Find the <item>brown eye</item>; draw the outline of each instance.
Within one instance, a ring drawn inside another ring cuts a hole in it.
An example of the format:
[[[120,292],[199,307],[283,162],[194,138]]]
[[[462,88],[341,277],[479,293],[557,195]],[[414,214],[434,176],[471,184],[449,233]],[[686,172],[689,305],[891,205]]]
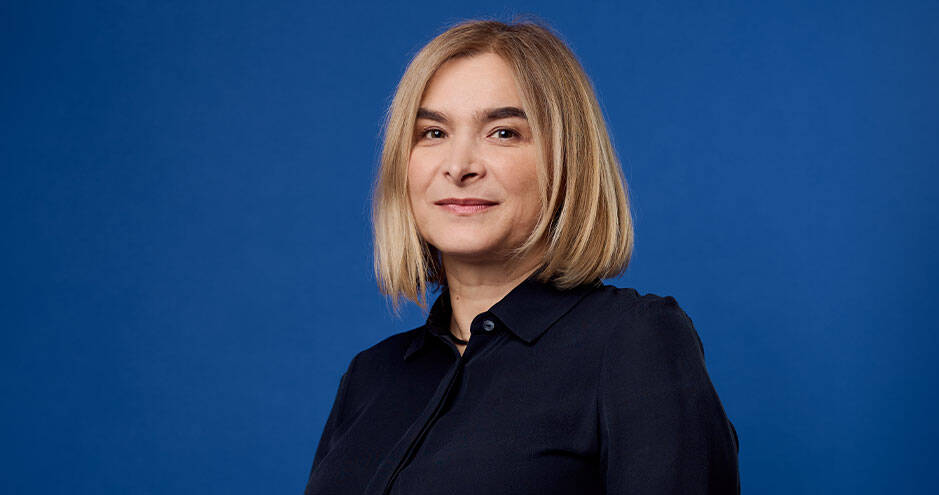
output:
[[[428,137],[429,133],[432,138],[439,138],[443,137],[444,133],[442,130],[438,129],[428,129],[424,131],[423,132],[421,136],[424,137]]]
[[[505,138],[509,139],[520,136],[517,132],[511,129],[506,129],[505,128],[496,130],[494,134],[495,134],[500,138]]]

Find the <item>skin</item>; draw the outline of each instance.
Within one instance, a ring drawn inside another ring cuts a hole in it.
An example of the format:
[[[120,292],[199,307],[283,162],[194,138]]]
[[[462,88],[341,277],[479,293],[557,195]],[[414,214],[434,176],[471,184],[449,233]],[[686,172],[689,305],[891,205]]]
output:
[[[416,140],[410,156],[408,168],[408,190],[412,209],[421,236],[440,251],[447,276],[452,308],[451,332],[460,339],[470,340],[470,323],[479,314],[486,311],[526,278],[540,265],[542,250],[538,250],[520,263],[506,261],[509,249],[521,245],[537,224],[540,208],[537,155],[537,145],[525,116],[499,115],[491,121],[484,116],[492,109],[507,107],[523,109],[522,100],[510,66],[498,55],[487,53],[448,61],[437,70],[425,90],[419,107],[435,114],[420,112],[415,129]],[[494,206],[472,214],[454,212],[434,202],[448,198],[478,198],[498,202]],[[465,345],[457,344],[458,352],[463,353]]]

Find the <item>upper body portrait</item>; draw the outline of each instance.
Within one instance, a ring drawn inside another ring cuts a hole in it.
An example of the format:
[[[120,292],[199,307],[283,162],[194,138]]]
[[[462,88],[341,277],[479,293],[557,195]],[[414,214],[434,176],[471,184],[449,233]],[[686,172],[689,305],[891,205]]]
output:
[[[305,494],[739,494],[738,439],[707,373],[702,344],[691,320],[674,299],[602,283],[626,270],[633,247],[633,230],[626,185],[591,84],[575,56],[555,34],[541,24],[467,20],[441,33],[415,55],[398,85],[384,125],[385,139],[374,194],[375,273],[381,290],[397,305],[402,297],[427,308],[423,295],[428,288],[440,289],[423,325],[388,337],[356,354],[344,373],[316,450]]]

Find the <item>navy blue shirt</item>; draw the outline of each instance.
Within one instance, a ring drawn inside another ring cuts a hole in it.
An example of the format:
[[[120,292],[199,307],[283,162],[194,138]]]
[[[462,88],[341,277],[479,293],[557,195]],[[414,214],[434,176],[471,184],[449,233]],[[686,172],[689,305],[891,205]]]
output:
[[[437,495],[486,494],[739,494],[738,439],[706,371],[703,347],[691,321],[672,296],[662,297],[595,282],[564,291],[530,277],[472,322],[469,342],[461,356],[450,337],[450,296],[446,288],[437,296],[424,326],[390,336],[354,356],[342,378],[315,454],[304,495],[349,494]]]

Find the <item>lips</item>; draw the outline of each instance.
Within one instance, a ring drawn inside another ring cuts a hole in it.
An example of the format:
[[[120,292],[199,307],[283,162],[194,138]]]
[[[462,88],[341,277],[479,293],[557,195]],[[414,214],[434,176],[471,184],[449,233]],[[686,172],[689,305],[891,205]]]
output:
[[[489,206],[497,204],[497,202],[478,198],[449,198],[435,202],[438,205],[450,205],[473,206]]]
[[[435,204],[455,214],[463,216],[482,212],[487,210],[498,204],[497,202],[478,198],[449,198],[435,202]]]

